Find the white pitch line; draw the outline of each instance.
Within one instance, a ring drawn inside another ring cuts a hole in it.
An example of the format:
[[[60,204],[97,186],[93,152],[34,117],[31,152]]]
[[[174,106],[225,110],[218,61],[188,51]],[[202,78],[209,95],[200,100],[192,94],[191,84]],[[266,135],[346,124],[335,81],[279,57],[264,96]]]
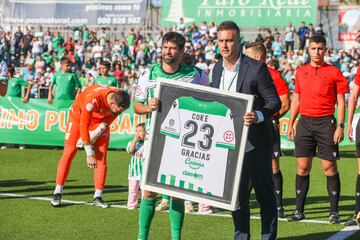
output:
[[[354,234],[358,231],[360,230],[360,228],[357,226],[349,226],[344,228],[337,233],[328,238],[327,240],[342,240],[347,238]]]
[[[337,233],[328,238],[327,240],[343,240],[354,234],[358,231],[360,230],[359,226],[350,226],[344,228]],[[25,195],[6,193],[0,192],[0,196],[4,196],[16,198],[22,198],[35,200],[46,201],[50,201],[53,199],[51,198],[41,197],[37,197]],[[66,200],[62,199],[61,202],[68,203],[70,203],[80,205],[94,205],[90,202],[78,201]],[[306,220],[306,219],[299,222],[300,223],[310,223],[329,224],[329,222],[328,221],[316,220]],[[229,214],[221,214],[213,213],[215,214],[210,214],[205,216],[218,217],[222,217],[229,218],[232,216]],[[127,205],[117,205],[113,204],[115,205],[110,205],[111,208],[116,208],[127,209]],[[260,217],[256,216],[251,216],[251,219],[260,219]],[[205,214],[197,213],[192,213],[192,215],[203,215]],[[280,221],[288,221],[285,219],[277,219]]]
[[[10,193],[0,192],[0,196],[4,196],[16,198],[23,198],[35,200],[46,201],[51,201],[52,199],[53,198],[39,197],[24,195]],[[209,214],[205,215],[200,213],[192,213],[192,215],[200,215],[212,217],[220,217],[229,218],[232,216],[229,214],[216,214],[218,213]],[[312,223],[327,224],[331,224],[327,221],[311,219],[305,219],[298,222],[301,223]],[[69,203],[81,205],[94,205],[90,202],[78,201],[67,200],[63,199],[60,201],[64,203]],[[112,208],[116,208],[127,209],[127,205],[120,205],[110,204],[111,209]],[[260,219],[260,217],[258,216],[251,216],[251,219]],[[280,221],[288,221],[285,219],[277,219]]]

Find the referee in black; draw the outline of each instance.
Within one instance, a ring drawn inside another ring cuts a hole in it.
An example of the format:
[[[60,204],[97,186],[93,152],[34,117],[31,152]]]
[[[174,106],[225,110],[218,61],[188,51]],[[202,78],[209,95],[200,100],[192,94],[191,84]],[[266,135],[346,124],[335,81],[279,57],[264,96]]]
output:
[[[290,109],[290,117],[287,135],[288,139],[295,141],[295,156],[297,160],[296,191],[296,209],[292,215],[288,217],[288,221],[298,221],[305,218],[304,211],[305,200],[309,187],[309,180],[313,157],[317,149],[318,154],[327,179],[327,188],[329,196],[330,208],[330,212],[329,219],[330,223],[339,223],[340,218],[338,212],[338,207],[340,192],[340,180],[336,162],[339,158],[338,144],[343,140],[344,134],[345,101],[344,94],[348,92],[348,84],[339,69],[334,66],[329,65],[324,61],[324,57],[326,50],[326,41],[324,37],[319,35],[315,35],[310,38],[308,51],[311,63],[297,69],[296,76],[295,90],[293,96]],[[294,123],[299,113],[301,116],[297,124],[296,131]],[[337,122],[334,116],[334,107],[337,103]]]

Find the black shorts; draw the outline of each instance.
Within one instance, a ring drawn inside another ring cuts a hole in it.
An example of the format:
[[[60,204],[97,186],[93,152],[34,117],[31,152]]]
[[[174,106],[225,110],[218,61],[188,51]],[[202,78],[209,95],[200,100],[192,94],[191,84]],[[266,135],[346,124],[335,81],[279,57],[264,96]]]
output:
[[[318,148],[318,154],[319,158],[326,160],[339,160],[339,151],[338,144],[333,144],[333,137],[336,130],[336,120],[334,116],[316,117],[311,117],[301,116],[297,124],[296,131],[295,140],[295,151],[294,153],[295,157],[310,157],[315,156],[316,148]]]
[[[360,123],[359,125],[360,120],[359,118],[357,125],[356,126],[356,137],[355,135],[356,140],[355,138],[356,144],[356,157],[359,158],[360,156]]]
[[[275,159],[276,159],[282,156],[281,151],[281,139],[279,129],[279,121],[274,119],[275,120],[272,120],[273,125],[274,139],[273,137],[274,142],[273,147],[273,153],[272,158]]]

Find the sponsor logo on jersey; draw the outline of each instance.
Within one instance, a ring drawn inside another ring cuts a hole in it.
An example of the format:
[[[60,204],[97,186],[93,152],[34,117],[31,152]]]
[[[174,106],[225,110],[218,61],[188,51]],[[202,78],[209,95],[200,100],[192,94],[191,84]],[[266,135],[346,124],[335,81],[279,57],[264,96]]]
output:
[[[231,131],[229,130],[225,132],[223,136],[224,140],[227,142],[232,142],[234,138],[234,133]]]
[[[190,167],[190,168],[194,170],[198,170],[200,168],[204,167],[204,164],[196,161],[194,161],[190,158],[186,158],[185,160],[185,164]]]
[[[190,172],[186,170],[181,173],[185,176],[191,177],[197,180],[201,180],[203,179],[203,175],[196,172]]]

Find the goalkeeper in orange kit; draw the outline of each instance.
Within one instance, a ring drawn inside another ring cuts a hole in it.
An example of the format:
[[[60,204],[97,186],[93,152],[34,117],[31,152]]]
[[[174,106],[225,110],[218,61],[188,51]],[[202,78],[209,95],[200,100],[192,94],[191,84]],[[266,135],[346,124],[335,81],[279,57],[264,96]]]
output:
[[[67,178],[71,165],[73,159],[78,149],[79,144],[84,146],[87,158],[87,166],[94,169],[94,178],[95,190],[93,202],[94,205],[104,208],[109,206],[103,202],[102,197],[106,176],[106,158],[110,135],[108,126],[124,111],[129,108],[130,102],[129,95],[118,88],[98,85],[93,85],[86,88],[83,92],[78,95],[70,109],[69,114],[69,118],[66,126],[64,150],[58,165],[56,183],[53,199],[50,204],[55,207],[60,205],[63,192],[63,187]]]

